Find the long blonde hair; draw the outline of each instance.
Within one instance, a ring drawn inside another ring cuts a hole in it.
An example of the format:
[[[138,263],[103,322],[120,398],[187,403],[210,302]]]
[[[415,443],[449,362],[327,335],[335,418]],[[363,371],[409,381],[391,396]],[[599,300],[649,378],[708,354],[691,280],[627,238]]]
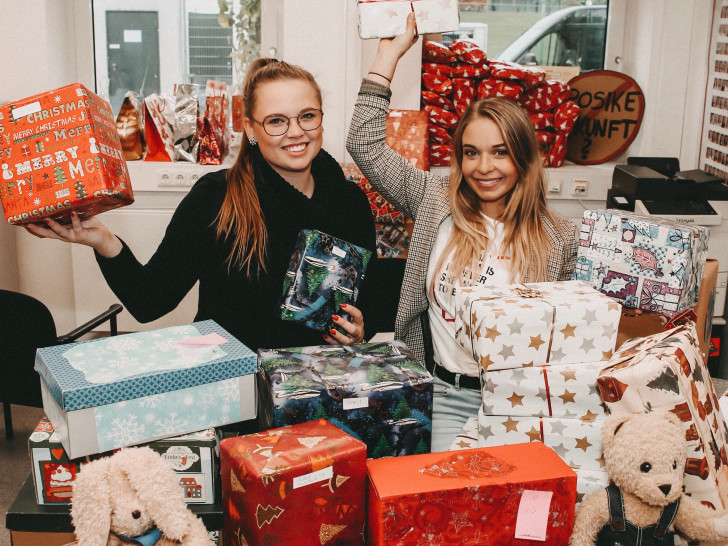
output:
[[[489,242],[481,210],[481,200],[465,181],[462,173],[463,147],[462,139],[465,128],[474,120],[485,118],[494,121],[500,130],[508,153],[517,169],[518,181],[507,197],[505,210],[498,219],[505,225],[503,248],[510,256],[511,266],[511,282],[521,282],[527,277],[532,283],[548,279],[548,254],[552,244],[543,225],[544,218],[550,219],[559,230],[558,224],[546,204],[543,167],[534,129],[524,110],[515,102],[500,98],[486,98],[471,104],[460,119],[453,136],[453,158],[451,163],[449,188],[453,228],[447,248],[456,248],[449,271],[458,274],[468,267],[474,279],[478,272],[483,253]],[[435,271],[439,272],[448,256],[449,252],[443,252],[438,261]]]
[[[267,232],[255,185],[254,174],[254,148],[249,141],[247,133],[243,132],[242,144],[237,159],[226,175],[227,183],[226,194],[221,207],[215,219],[216,227],[216,240],[232,240],[231,248],[226,260],[229,269],[234,268],[244,271],[249,278],[254,267],[256,275],[261,269],[266,271]],[[309,83],[314,89],[320,105],[321,101],[321,91],[312,74],[303,68],[270,58],[261,58],[252,62],[247,73],[243,93],[243,115],[251,117],[257,97],[256,93],[259,85],[280,80],[301,80]]]

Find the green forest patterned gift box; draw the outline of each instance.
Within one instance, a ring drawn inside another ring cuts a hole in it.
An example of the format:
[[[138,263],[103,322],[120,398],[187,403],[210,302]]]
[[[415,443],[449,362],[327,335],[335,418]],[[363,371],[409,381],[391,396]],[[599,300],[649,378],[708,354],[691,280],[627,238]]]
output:
[[[258,351],[259,375],[260,417],[267,428],[284,426],[324,418],[367,444],[367,454],[369,458],[430,452],[433,378],[400,340],[386,343],[369,343],[346,346],[317,346]]]

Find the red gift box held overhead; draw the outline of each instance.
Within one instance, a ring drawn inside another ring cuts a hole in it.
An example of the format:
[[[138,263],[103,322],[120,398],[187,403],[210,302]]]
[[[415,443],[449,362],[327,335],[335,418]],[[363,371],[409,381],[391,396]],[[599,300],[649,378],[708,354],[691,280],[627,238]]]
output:
[[[66,222],[74,210],[83,219],[107,210],[133,203],[133,195],[126,164],[116,128],[116,121],[108,102],[77,83],[0,106],[0,198],[7,223],[24,224],[51,218]]]
[[[406,546],[424,544],[502,544],[517,545],[538,544],[563,546],[569,542],[573,524],[576,493],[576,474],[549,448],[538,442],[523,444],[367,460],[367,468],[369,479],[368,544]],[[530,497],[550,494],[550,499],[540,505],[544,523],[531,531],[545,534],[542,541],[516,537],[524,536],[521,526],[530,518],[518,513]]]
[[[317,546],[362,543],[365,517],[365,477],[366,445],[325,420],[317,420],[249,435],[225,439],[220,444],[225,546],[289,544]]]

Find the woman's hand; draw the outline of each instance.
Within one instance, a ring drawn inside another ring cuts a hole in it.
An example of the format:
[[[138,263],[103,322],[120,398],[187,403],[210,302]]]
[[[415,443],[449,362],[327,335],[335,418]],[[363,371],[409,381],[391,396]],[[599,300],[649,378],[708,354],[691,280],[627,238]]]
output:
[[[375,75],[373,79],[386,85],[390,83],[395,71],[398,62],[417,40],[418,36],[416,28],[416,19],[414,13],[409,13],[407,19],[407,23],[405,32],[393,38],[389,38],[381,39],[379,43],[377,53],[371,66],[369,76]]]
[[[118,255],[122,248],[120,240],[103,224],[94,217],[81,221],[77,213],[72,212],[70,225],[63,225],[50,218],[44,219],[42,223],[24,225],[26,231],[39,238],[49,238],[71,243],[81,244],[92,247],[101,255],[108,258]]]
[[[331,329],[329,334],[323,336],[324,340],[328,343],[333,345],[338,344],[346,345],[360,343],[364,341],[364,322],[362,312],[357,308],[351,305],[341,304],[341,308],[350,314],[350,320],[346,320],[337,315],[331,315],[335,324],[347,333],[343,334],[335,329]]]

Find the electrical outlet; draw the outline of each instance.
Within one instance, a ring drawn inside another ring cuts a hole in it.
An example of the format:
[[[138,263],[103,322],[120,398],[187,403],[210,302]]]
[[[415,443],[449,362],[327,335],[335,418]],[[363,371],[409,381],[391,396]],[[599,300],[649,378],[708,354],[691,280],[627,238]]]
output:
[[[170,172],[166,170],[160,170],[159,172],[158,170],[159,181],[159,185],[162,186],[167,186],[171,184],[172,182],[171,183],[172,178]]]
[[[194,186],[194,185],[204,173],[200,171],[191,171],[189,175],[189,184],[190,186]]]
[[[187,182],[187,178],[185,173],[182,171],[175,173],[173,180],[174,180],[174,185],[181,186],[185,186]]]
[[[572,182],[572,194],[578,196],[585,196],[587,192],[588,184],[588,180],[578,179],[574,179]]]

